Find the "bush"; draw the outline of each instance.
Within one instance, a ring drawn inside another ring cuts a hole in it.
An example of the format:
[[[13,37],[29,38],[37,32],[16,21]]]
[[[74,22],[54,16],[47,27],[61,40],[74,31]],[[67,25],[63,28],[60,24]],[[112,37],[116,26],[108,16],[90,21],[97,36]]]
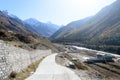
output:
[[[11,72],[9,77],[12,78],[16,78],[17,74],[15,71],[13,71]]]

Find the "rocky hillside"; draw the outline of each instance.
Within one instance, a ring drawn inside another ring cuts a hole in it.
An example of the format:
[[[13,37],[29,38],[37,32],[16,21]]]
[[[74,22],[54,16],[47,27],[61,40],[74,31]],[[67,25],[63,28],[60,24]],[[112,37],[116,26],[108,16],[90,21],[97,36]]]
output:
[[[64,33],[64,29],[63,31],[58,31],[59,33],[53,35],[57,35],[55,37],[56,37],[54,41],[61,42],[77,42],[82,45],[86,46],[90,48],[94,48],[96,49],[108,51],[116,53],[119,53],[120,55],[119,49],[120,51],[120,40],[119,42],[120,38],[120,1],[118,0],[117,1],[110,5],[104,8],[94,16],[87,22],[81,26],[81,25],[79,25],[80,27],[76,29],[78,30],[73,31],[75,30],[73,29],[69,31],[65,34],[62,34],[62,36],[58,36],[62,33]],[[65,28],[65,29],[69,27],[70,29],[71,27],[72,26],[68,26],[63,28]],[[76,24],[75,22],[74,25]],[[74,27],[76,27],[75,25]],[[63,36],[64,35],[66,36]]]
[[[45,37],[49,37],[57,31],[60,27],[57,25],[50,23],[52,22],[47,23],[43,23],[38,21],[38,20],[31,18],[24,21],[32,26],[29,28],[34,28],[32,29],[37,30],[35,31]]]
[[[25,23],[21,20],[18,18],[17,17],[8,15],[8,13],[4,11],[0,11],[0,39],[1,39],[12,45],[19,46],[17,47],[25,48],[30,50],[31,49],[48,49],[50,48],[55,50],[55,48],[52,44],[48,39],[41,36],[37,34],[37,32],[31,28],[29,28],[29,24]],[[31,29],[34,31],[29,30]]]

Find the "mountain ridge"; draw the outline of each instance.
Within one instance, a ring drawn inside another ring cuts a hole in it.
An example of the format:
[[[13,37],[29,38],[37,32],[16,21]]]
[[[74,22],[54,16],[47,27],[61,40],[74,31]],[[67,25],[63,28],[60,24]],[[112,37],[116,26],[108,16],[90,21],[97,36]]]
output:
[[[29,27],[31,27],[30,25],[26,23],[17,17],[15,16],[11,16],[7,13],[9,12],[6,12],[0,11],[0,39],[5,41],[5,42],[10,44],[11,45],[15,45],[13,46],[24,48],[29,50],[36,49],[49,49],[56,50],[55,46],[46,38],[40,35],[37,34],[39,33],[37,33],[31,28],[33,30],[31,31]]]
[[[77,31],[78,29],[79,28],[83,25],[92,18],[90,17],[86,17],[88,18],[85,18],[81,20],[74,21],[61,28],[49,38],[51,39],[55,39],[60,37],[60,36],[64,37],[63,36],[65,37],[65,34],[69,35],[72,34],[73,31],[73,33]],[[69,32],[71,31],[71,33],[70,34],[66,34],[69,33]],[[61,34],[58,33],[61,32]],[[59,34],[59,36],[56,35]],[[63,34],[62,32],[63,30]],[[57,36],[57,37],[56,38],[56,36]]]
[[[49,37],[57,31],[60,27],[57,25],[50,23],[44,23],[37,20],[33,18],[32,18],[25,20],[25,22],[31,25],[33,29],[35,29],[37,32],[38,33],[44,36],[45,37]]]
[[[120,11],[120,0],[119,2],[118,0],[113,3],[102,9],[94,16],[87,22],[77,29],[76,31],[72,32],[73,30],[67,32],[67,36],[66,34],[62,34],[62,35],[63,36],[59,36],[59,34],[64,33],[64,29],[62,32],[59,30],[58,29],[58,33],[56,32],[58,34],[54,34],[56,38],[51,39],[55,42],[62,42],[67,43],[65,42],[71,43],[75,43],[77,42],[80,46],[84,46],[89,48],[93,48],[95,49],[107,51],[115,53],[120,54],[119,50],[120,48],[120,40],[119,42],[120,38],[120,15],[119,17]],[[66,35],[65,38],[63,35]],[[69,28],[71,27],[69,26],[68,26]],[[72,33],[72,34],[69,33],[73,32]],[[74,25],[76,24],[75,22]],[[71,35],[68,35],[69,34]]]

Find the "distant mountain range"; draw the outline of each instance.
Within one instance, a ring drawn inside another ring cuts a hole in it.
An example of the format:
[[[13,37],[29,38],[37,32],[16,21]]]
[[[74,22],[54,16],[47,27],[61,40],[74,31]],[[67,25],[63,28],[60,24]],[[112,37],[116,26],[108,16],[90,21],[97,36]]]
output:
[[[30,49],[49,49],[47,48],[55,49],[55,46],[53,45],[52,44],[48,39],[42,36],[42,34],[38,33],[33,27],[32,25],[25,22],[21,20],[17,17],[13,15],[9,15],[8,12],[4,11],[0,11],[0,39],[1,39],[9,43],[10,44],[23,48]],[[46,31],[45,29],[44,31]]]
[[[82,19],[84,20],[75,21],[62,28],[56,32],[56,33],[51,36],[51,39],[55,42],[73,43],[76,43],[80,45],[81,46],[83,46],[96,49],[101,50],[107,51],[115,53],[120,54],[120,0],[118,0],[116,1],[112,4],[104,8],[95,15],[95,16],[88,18]]]
[[[35,19],[31,18],[24,21],[26,22],[26,23],[31,25],[31,27],[35,30],[37,30],[35,31],[43,36],[48,37],[49,37],[55,33],[60,27],[60,26],[53,24],[49,22],[50,23],[43,23]]]

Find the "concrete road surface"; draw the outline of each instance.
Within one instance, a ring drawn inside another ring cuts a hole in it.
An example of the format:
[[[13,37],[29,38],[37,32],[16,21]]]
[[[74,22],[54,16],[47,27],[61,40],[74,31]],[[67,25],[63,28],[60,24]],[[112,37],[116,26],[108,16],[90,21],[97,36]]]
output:
[[[56,54],[53,54],[47,57],[39,64],[38,68],[34,74],[26,79],[27,80],[81,80],[73,71],[65,67],[61,66],[57,64],[56,65],[55,58]]]

